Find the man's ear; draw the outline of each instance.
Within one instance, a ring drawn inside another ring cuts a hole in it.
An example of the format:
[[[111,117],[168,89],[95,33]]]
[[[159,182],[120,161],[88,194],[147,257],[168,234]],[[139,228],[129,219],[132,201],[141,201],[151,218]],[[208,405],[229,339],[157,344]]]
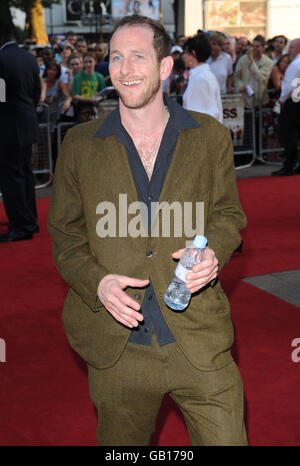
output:
[[[172,56],[167,56],[162,59],[160,66],[160,74],[161,80],[164,80],[168,78],[172,70],[174,62]]]

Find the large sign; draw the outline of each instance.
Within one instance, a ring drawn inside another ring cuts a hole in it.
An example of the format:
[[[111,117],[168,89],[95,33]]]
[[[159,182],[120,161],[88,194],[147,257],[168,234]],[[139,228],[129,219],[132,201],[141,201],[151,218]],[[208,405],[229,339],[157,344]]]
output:
[[[300,20],[300,0],[268,0],[268,6],[267,29],[268,37],[273,37],[277,35],[284,35],[290,39],[294,39],[300,37],[299,18]]]
[[[118,18],[125,16],[134,14],[138,14],[149,17],[155,20],[160,21],[160,0],[112,0],[112,16]]]
[[[67,21],[80,21],[81,19],[82,14],[87,12],[88,10],[89,12],[89,1],[71,0],[66,0],[66,17]]]
[[[245,0],[205,0],[205,29],[211,30],[215,30],[226,33],[233,36],[245,36],[252,40],[256,35],[260,34],[265,35],[266,29],[266,0],[259,0],[255,1]]]
[[[68,22],[76,21],[80,21],[87,17],[93,18],[93,16],[102,14],[103,15],[110,14],[110,1],[90,0],[66,0],[66,18]]]
[[[223,116],[223,124],[230,130],[234,146],[238,146],[243,145],[244,131],[244,98],[242,94],[222,94]]]

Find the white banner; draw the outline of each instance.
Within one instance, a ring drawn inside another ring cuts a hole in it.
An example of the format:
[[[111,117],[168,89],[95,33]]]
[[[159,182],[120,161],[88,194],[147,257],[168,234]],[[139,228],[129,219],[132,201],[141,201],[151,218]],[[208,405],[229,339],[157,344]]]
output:
[[[300,36],[299,32],[300,8],[300,0],[269,0],[268,5],[267,28],[267,34],[269,39],[277,35],[284,35],[290,39],[294,39]]]
[[[242,94],[226,94],[222,95],[223,115],[223,124],[230,130],[232,137],[234,147],[235,146],[243,145],[244,129],[244,98]]]

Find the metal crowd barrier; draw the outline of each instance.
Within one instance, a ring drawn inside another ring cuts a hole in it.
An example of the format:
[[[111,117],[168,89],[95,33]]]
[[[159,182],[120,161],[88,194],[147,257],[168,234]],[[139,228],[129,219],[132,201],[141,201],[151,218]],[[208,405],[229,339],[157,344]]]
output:
[[[259,107],[258,111],[259,129],[259,145],[257,158],[263,163],[276,165],[282,163],[283,159],[282,155],[284,150],[279,141],[279,114],[274,111],[274,107],[279,96],[277,91],[274,89],[269,89],[264,94],[263,102],[267,102]]]
[[[245,109],[244,116],[244,127],[243,138],[237,146],[234,145],[234,160],[236,169],[240,169],[249,167],[256,161],[255,142],[255,109]],[[59,148],[68,129],[72,127],[77,123],[71,122],[66,123],[62,122],[57,125],[57,146]],[[114,110],[117,105],[117,101],[112,100],[101,102],[102,113],[107,114]]]
[[[279,117],[273,110],[273,105],[272,96],[275,90],[271,90],[266,92],[269,96],[269,101],[267,105],[263,105],[257,110],[250,108],[245,108],[244,113],[244,128],[243,137],[239,142],[233,141],[234,145],[234,162],[236,170],[250,167],[257,159],[266,164],[278,164],[282,162],[283,147],[280,146],[278,134]],[[36,190],[45,187],[51,180],[53,168],[52,153],[52,146],[53,142],[51,134],[50,113],[48,104],[40,103],[37,108],[39,121],[40,137],[39,142],[33,145],[32,162],[33,171],[36,182]],[[60,122],[57,126],[57,137],[56,141],[58,151],[68,129],[75,125],[76,121],[72,122]],[[109,99],[100,103],[101,113],[108,114],[116,108],[117,100]],[[257,142],[258,146],[256,150],[256,133],[258,129],[258,135]],[[258,124],[256,128],[256,120],[258,120]]]
[[[58,151],[62,143],[64,137],[68,130],[76,124],[75,120],[74,122],[62,122],[58,123],[57,128],[57,143]],[[117,107],[118,101],[113,99],[102,101],[98,108],[98,110],[99,116],[103,115],[107,115]]]
[[[244,126],[243,139],[241,140],[239,145],[233,145],[234,153],[234,162],[236,170],[246,168],[252,166],[256,159],[256,151],[255,144],[256,136],[255,113],[255,108],[244,108]]]
[[[50,115],[49,106],[44,103],[40,103],[37,107],[37,112],[38,116],[40,137],[39,142],[33,144],[32,153],[32,168],[36,183],[36,190],[45,187],[50,182],[53,168],[52,163],[52,143],[51,136]]]

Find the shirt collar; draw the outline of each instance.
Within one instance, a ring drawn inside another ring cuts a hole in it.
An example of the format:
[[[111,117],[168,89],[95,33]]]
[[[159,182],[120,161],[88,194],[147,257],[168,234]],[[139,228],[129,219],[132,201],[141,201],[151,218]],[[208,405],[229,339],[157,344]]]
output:
[[[176,130],[185,129],[192,129],[201,127],[201,124],[196,121],[188,111],[168,97],[164,97],[164,101],[170,113],[170,118],[169,123],[173,125]],[[115,134],[119,134],[123,129],[120,116],[119,109],[118,105],[117,108],[110,113],[103,123],[93,136],[98,137],[106,137]]]
[[[0,50],[2,50],[6,47],[10,45],[16,45],[18,44],[14,41],[10,41],[5,43],[0,47]]]
[[[208,63],[202,63],[193,68],[189,70],[190,75],[197,73],[199,71],[210,70],[210,67]]]

